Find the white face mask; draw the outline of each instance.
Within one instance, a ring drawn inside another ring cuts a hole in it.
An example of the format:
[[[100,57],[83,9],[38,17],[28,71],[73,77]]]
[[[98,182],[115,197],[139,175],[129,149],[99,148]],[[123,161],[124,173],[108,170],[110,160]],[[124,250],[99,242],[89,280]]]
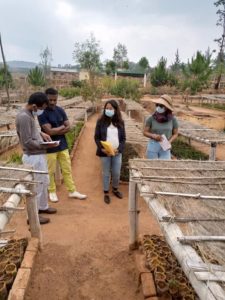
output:
[[[45,111],[43,110],[37,109],[37,111],[32,111],[33,116],[39,116]]]
[[[161,113],[165,113],[166,110],[165,107],[163,107],[157,106],[156,108],[156,112]]]
[[[37,116],[40,116],[44,111],[45,110],[38,109],[37,112]]]

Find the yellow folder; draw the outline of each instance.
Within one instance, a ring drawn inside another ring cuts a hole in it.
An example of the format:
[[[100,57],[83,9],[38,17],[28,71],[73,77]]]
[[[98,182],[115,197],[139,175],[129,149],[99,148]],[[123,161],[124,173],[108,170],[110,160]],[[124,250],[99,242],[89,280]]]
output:
[[[102,145],[107,152],[113,156],[115,156],[115,152],[113,148],[111,143],[106,141],[100,141]]]

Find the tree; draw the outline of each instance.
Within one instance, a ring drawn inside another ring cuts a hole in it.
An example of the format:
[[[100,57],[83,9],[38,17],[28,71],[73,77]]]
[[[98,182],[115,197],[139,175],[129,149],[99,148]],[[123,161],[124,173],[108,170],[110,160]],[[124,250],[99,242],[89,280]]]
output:
[[[170,68],[172,72],[176,74],[176,76],[179,72],[180,70],[181,72],[181,65],[182,67],[180,60],[178,48],[175,54],[175,60],[173,64],[172,64]]]
[[[201,91],[203,88],[208,86],[208,82],[211,74],[212,73],[211,60],[211,55],[205,55],[203,54],[199,51],[197,51],[196,56],[192,56],[191,62],[188,61],[187,65],[182,67],[182,71],[185,78],[183,85],[183,87],[184,91],[189,86],[192,92],[192,93],[196,93],[197,91]]]
[[[150,80],[152,85],[155,87],[166,85],[168,81],[168,76],[169,76],[168,72],[166,68],[167,61],[166,58],[163,57],[162,56],[157,65],[153,70],[151,74]]]
[[[106,62],[105,67],[105,71],[107,75],[109,75],[115,73],[116,69],[116,63],[112,60],[110,60]]]
[[[149,67],[149,62],[147,58],[146,57],[142,57],[139,61],[138,63],[141,68],[146,72],[146,71]]]
[[[119,42],[116,48],[114,48],[113,60],[115,61],[117,68],[126,69],[130,68],[129,67],[129,64],[127,56],[127,50],[126,46],[120,43]]]
[[[45,80],[46,81],[48,75],[49,75],[51,67],[52,55],[52,53],[48,47],[47,47],[40,53],[41,61],[41,65],[43,69],[43,72]]]
[[[9,70],[7,66],[5,71],[5,68],[3,67],[1,68],[0,69],[0,88],[6,87],[7,84],[8,87],[12,87],[13,85],[13,80],[11,72]]]
[[[224,53],[225,41],[225,0],[219,0],[213,3],[217,7],[222,7],[221,9],[219,8],[216,13],[219,16],[216,25],[222,27],[222,34],[220,38],[213,40],[218,43],[219,50],[216,61],[215,60],[216,66],[216,73],[217,73],[216,77],[216,81],[214,87],[216,89],[218,89],[222,76],[225,72],[225,57]]]
[[[89,39],[88,39],[83,43],[75,43],[75,48],[73,52],[73,59],[80,64],[81,68],[82,68],[86,69],[89,73],[90,79],[92,82],[94,79],[95,73],[98,72],[101,67],[100,56],[101,56],[103,52],[101,48],[100,47],[99,41],[97,41],[93,34],[91,34]]]
[[[28,78],[27,78],[29,83],[34,86],[44,86],[45,84],[45,78],[42,70],[36,66],[35,68],[30,70],[28,74]]]

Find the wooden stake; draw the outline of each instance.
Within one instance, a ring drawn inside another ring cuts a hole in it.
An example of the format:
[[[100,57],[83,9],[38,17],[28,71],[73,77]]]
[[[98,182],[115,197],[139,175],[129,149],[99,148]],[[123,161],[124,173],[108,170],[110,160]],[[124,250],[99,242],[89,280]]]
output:
[[[1,32],[0,34],[0,45],[2,57],[4,67],[5,87],[7,95],[8,101],[7,110],[9,110],[10,106],[10,100],[9,91],[8,80],[7,67],[4,54],[2,41],[1,38]]]
[[[137,199],[137,183],[133,181],[130,180],[129,183],[129,212],[130,228],[129,243],[129,247],[132,251],[133,250],[138,248],[138,218]]]
[[[39,219],[38,215],[38,211],[37,202],[35,197],[30,195],[30,196],[27,197],[26,205],[27,207],[27,211],[30,229],[31,235],[33,237],[35,237],[39,239],[39,248],[42,249],[42,234]],[[35,194],[34,190],[34,186],[31,186],[33,194]],[[28,175],[31,176],[33,175]]]

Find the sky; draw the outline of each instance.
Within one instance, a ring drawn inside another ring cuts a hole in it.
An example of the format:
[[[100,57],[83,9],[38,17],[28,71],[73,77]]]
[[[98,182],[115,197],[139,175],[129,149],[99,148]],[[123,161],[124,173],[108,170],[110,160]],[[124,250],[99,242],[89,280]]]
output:
[[[101,60],[112,59],[113,55],[113,50],[120,42],[127,47],[129,61],[138,62],[143,55],[149,60],[150,66],[154,67],[162,56],[166,57],[169,66],[174,60],[178,48],[181,61],[186,62],[199,50],[204,53],[209,46],[211,50],[219,48],[213,40],[222,34],[222,28],[215,25],[218,18],[216,14],[217,9],[213,4],[215,0],[85,0],[0,0],[0,29],[6,60],[20,60],[40,63],[40,54],[47,46],[52,52],[52,65],[76,64],[72,55],[75,42],[83,43],[93,33],[103,51]]]

